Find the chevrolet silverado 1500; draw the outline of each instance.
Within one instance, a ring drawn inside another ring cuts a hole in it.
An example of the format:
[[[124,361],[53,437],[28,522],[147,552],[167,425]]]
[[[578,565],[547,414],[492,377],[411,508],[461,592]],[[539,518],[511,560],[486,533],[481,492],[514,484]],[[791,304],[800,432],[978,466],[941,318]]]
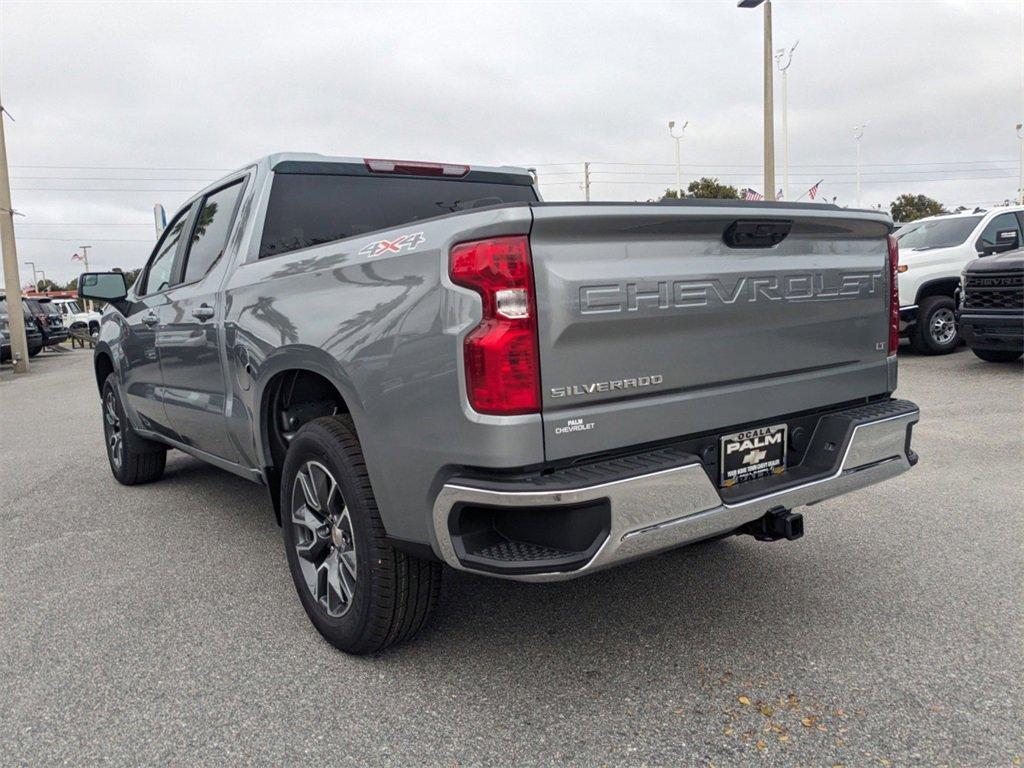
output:
[[[78,294],[107,302],[94,357],[109,462],[116,480],[130,485],[159,479],[170,447],[267,486],[283,533],[288,566],[307,616],[328,641],[351,653],[373,652],[416,633],[437,598],[442,566],[526,582],[567,579],[685,544],[741,532],[763,540],[798,539],[804,531],[800,508],[900,474],[917,462],[909,442],[918,407],[895,398],[899,320],[896,247],[887,215],[824,205],[691,200],[668,204],[542,203],[526,170],[284,154],[262,158],[195,195],[172,219],[131,289],[120,273],[85,273]]]

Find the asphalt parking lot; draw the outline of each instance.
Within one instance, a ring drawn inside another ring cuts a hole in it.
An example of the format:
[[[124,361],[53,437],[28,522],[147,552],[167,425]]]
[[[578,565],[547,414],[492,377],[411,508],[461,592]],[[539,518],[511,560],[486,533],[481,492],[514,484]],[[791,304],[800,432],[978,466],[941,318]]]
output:
[[[933,765],[1018,766],[1024,755],[1024,386],[1021,365],[987,365],[965,350],[946,358],[902,357],[900,395],[919,402],[924,416],[914,433],[919,467],[894,481],[806,510],[807,536],[798,542],[758,543],[746,536],[684,549],[562,585],[520,585],[448,572],[435,622],[417,641],[373,658],[351,658],[333,650],[313,630],[293,593],[280,536],[262,489],[172,451],[164,480],[152,486],[121,488],[108,473],[89,351],[39,357],[27,378],[0,372],[0,540],[0,763],[7,765],[88,765],[281,763],[295,759],[311,765]]]

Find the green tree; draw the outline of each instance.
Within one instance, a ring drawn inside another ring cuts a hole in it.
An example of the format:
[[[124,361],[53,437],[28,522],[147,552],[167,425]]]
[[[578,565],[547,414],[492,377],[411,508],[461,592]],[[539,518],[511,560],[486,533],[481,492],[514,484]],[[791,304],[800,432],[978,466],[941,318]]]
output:
[[[701,177],[700,179],[690,182],[686,190],[683,194],[683,198],[721,199],[739,199],[738,190],[733,186],[720,183],[717,178]],[[667,189],[660,200],[679,199],[678,191],[674,189]]]
[[[111,271],[115,272],[119,272],[123,274],[125,278],[127,286],[130,288],[137,279],[142,270],[141,268],[126,270],[115,266]]]
[[[45,278],[40,280],[36,284],[36,290],[40,292],[60,290],[60,286],[51,280]]]
[[[733,186],[720,183],[717,178],[701,177],[700,179],[690,182],[687,189],[688,197],[711,199],[739,199],[739,194],[737,189]]]
[[[929,216],[948,213],[947,209],[939,202],[922,194],[915,195],[909,194],[901,194],[889,205],[893,221],[905,223]]]

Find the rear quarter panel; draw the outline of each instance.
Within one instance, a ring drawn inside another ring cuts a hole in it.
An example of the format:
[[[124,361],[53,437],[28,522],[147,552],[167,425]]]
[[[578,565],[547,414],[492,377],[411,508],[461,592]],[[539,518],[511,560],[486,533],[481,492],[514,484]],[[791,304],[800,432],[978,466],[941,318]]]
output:
[[[425,543],[433,539],[428,515],[441,475],[448,466],[523,466],[544,460],[539,415],[493,419],[473,414],[466,406],[461,368],[461,334],[479,320],[479,302],[473,293],[451,285],[447,277],[448,251],[454,242],[488,236],[527,233],[530,221],[529,207],[523,206],[455,215],[245,263],[231,274],[223,290],[228,379],[234,391],[234,410],[228,414],[228,425],[252,466],[265,466],[259,415],[262,396],[273,375],[285,369],[311,369],[334,381],[352,412],[384,524],[391,536]],[[416,249],[372,257],[364,250],[370,243],[421,232],[423,242]]]

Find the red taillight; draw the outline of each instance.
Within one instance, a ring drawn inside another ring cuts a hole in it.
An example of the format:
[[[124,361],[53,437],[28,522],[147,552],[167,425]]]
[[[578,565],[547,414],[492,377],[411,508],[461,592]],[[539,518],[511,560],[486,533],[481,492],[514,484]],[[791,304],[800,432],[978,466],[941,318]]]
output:
[[[465,165],[438,163],[430,163],[411,161],[402,161],[379,159],[363,159],[367,167],[372,173],[427,176],[463,177],[469,173],[470,168]]]
[[[899,342],[899,310],[900,306],[898,283],[898,275],[900,271],[898,261],[898,242],[891,233],[888,237],[888,252],[890,272],[890,304],[888,354],[893,355],[897,353]]]
[[[450,276],[454,283],[475,290],[482,298],[483,314],[481,322],[467,336],[464,343],[464,359],[468,398],[472,408],[479,413],[503,415],[534,413],[540,411],[540,379],[536,311],[530,250],[527,236],[513,236],[463,243],[453,247],[450,256]]]

